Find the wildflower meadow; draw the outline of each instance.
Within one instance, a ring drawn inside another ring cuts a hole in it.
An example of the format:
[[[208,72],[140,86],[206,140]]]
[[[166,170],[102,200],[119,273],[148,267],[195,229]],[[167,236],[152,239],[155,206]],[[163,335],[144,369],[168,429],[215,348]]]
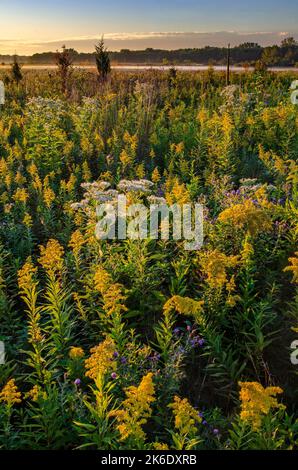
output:
[[[271,72],[264,70],[231,72],[229,86],[224,73],[210,69],[196,72],[174,70],[110,71],[98,79],[94,71],[86,69],[39,70],[0,71],[6,94],[0,105],[0,348],[0,449],[5,450],[295,450],[298,443],[297,399],[298,297],[298,107],[291,97],[291,85],[298,77],[295,72]],[[168,237],[132,236],[102,238],[98,236],[98,207],[102,203],[114,204],[119,194],[126,197],[127,206],[174,205],[201,205],[204,236],[199,248],[185,249],[185,239],[173,236],[171,215],[167,220]]]

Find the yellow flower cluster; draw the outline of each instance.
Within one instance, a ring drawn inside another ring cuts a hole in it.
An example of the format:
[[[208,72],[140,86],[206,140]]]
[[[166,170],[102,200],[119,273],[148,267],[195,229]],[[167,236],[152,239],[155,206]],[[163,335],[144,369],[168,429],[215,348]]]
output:
[[[122,302],[127,298],[122,294],[123,286],[118,283],[113,283],[112,279],[110,275],[104,268],[100,266],[97,270],[94,276],[94,280],[95,288],[99,291],[103,298],[104,304],[103,306],[104,310],[109,317],[112,313],[119,314],[123,311],[128,310]]]
[[[97,290],[103,295],[107,290],[111,284],[112,283],[112,279],[110,275],[103,267],[99,266],[96,271],[95,275],[94,276],[94,283],[96,290]]]
[[[25,225],[29,228],[31,227],[33,222],[32,223],[32,218],[29,213],[25,213],[23,220],[24,225]]]
[[[78,256],[80,252],[82,247],[85,243],[85,239],[80,230],[76,230],[71,236],[69,243],[69,247],[72,249],[75,256]]]
[[[173,410],[173,412],[175,419],[175,427],[179,432],[183,436],[196,434],[197,430],[196,425],[202,422],[202,418],[199,415],[198,411],[194,409],[186,398],[182,399],[176,395],[174,398],[174,402],[167,406]]]
[[[250,242],[249,237],[246,237],[243,244],[241,254],[241,261],[245,266],[245,264],[249,264],[253,256],[254,252],[254,250],[252,245]]]
[[[120,156],[120,160],[122,164],[124,169],[130,165],[132,165],[134,161],[136,155],[137,145],[137,135],[131,135],[126,131],[123,137],[123,139],[125,143],[125,148],[121,151]]]
[[[238,228],[246,228],[251,236],[256,236],[258,233],[270,230],[272,226],[272,222],[266,209],[267,208],[256,206],[251,200],[247,199],[243,203],[239,203],[232,206],[226,209],[219,214],[218,220],[224,223],[230,224]]]
[[[9,405],[22,402],[21,401],[21,393],[19,392],[17,387],[15,383],[15,379],[10,379],[7,383],[3,388],[0,394],[0,401],[2,401]]]
[[[52,275],[61,270],[63,265],[63,258],[64,250],[57,240],[51,238],[47,243],[46,247],[40,245],[40,252],[41,256],[38,260],[39,262],[48,274]]]
[[[153,444],[153,448],[156,450],[169,450],[169,448],[167,444],[163,443],[156,442]]]
[[[122,409],[114,411],[109,415],[116,417],[118,424],[117,428],[121,436],[120,440],[125,440],[129,437],[136,440],[143,441],[146,437],[144,432],[142,429],[142,425],[146,424],[147,420],[152,415],[152,410],[150,404],[155,401],[155,392],[152,378],[153,374],[149,373],[143,377],[138,387],[134,386],[131,386],[126,389],[126,398],[122,404]]]
[[[160,181],[161,177],[159,171],[157,167],[155,167],[152,173],[151,179],[153,183],[158,183]]]
[[[288,266],[284,269],[285,273],[287,271],[289,271],[293,273],[293,282],[298,282],[298,252],[295,252],[295,257],[293,257],[289,258],[289,262],[293,265],[289,266]]]
[[[52,203],[55,199],[55,194],[53,190],[50,187],[46,186],[43,191],[43,199],[45,204],[49,209]]]
[[[37,269],[32,263],[30,258],[29,257],[23,266],[18,272],[18,283],[20,290],[25,290],[29,289],[34,281],[34,274],[36,273]]]
[[[22,184],[26,183],[26,178],[22,175],[20,171],[19,170],[16,174],[15,178],[15,182],[19,185],[24,185]]]
[[[216,249],[211,251],[201,254],[199,262],[201,268],[204,274],[207,275],[207,282],[211,288],[221,288],[228,283],[227,273],[227,269],[235,267],[239,262],[239,256],[228,256]]]
[[[80,347],[76,347],[72,346],[69,352],[69,357],[72,359],[78,359],[83,357],[84,355],[84,350]]]
[[[174,153],[179,154],[177,155],[182,154],[183,154],[184,150],[184,142],[181,142],[177,144],[173,143],[172,143],[170,147],[171,147],[171,151]]]
[[[28,391],[24,396],[25,399],[29,399],[33,401],[33,402],[37,402],[40,392],[38,385],[34,385],[31,390]]]
[[[280,387],[270,387],[264,388],[259,382],[238,382],[241,388],[240,392],[241,408],[240,416],[241,420],[250,424],[255,431],[261,426],[262,420],[262,415],[267,415],[271,409],[275,408],[280,409],[285,409],[285,406],[277,402],[276,395],[284,392]]]
[[[165,314],[169,313],[172,310],[176,310],[179,314],[190,315],[196,317],[202,313],[204,301],[197,301],[192,299],[188,297],[184,297],[176,295],[168,300],[164,305],[163,309]]]
[[[173,203],[181,204],[185,204],[190,202],[190,198],[189,193],[184,183],[179,183],[179,182],[178,178],[174,177],[176,178],[171,178],[167,180],[166,187],[166,195],[165,193],[166,202],[170,205],[175,204]]]
[[[20,202],[25,204],[28,198],[29,197],[27,192],[25,188],[17,188],[17,189],[13,197],[16,202]]]
[[[231,307],[233,307],[235,306],[237,302],[241,300],[241,297],[237,295],[233,295],[234,290],[235,292],[236,287],[235,278],[233,274],[230,279],[227,283],[226,286],[226,290],[228,294],[227,301],[226,299],[226,304]]]
[[[90,349],[91,355],[89,358],[85,360],[85,367],[87,371],[85,375],[90,378],[96,380],[99,375],[105,375],[108,371],[116,369],[116,362],[112,360],[116,348],[113,340],[108,338],[98,345]]]

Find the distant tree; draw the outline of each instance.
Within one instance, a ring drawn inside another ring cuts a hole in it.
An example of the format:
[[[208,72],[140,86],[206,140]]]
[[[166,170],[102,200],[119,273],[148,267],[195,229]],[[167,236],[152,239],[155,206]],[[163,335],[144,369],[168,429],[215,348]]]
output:
[[[243,43],[236,47],[243,49],[257,49],[262,47],[257,43],[251,42],[247,42]]]
[[[173,66],[169,68],[168,75],[168,85],[170,89],[175,87],[177,83],[177,71],[175,67]]]
[[[96,63],[98,74],[99,81],[103,82],[106,81],[111,70],[110,59],[109,54],[106,47],[105,46],[103,36],[95,46],[95,55]]]
[[[292,37],[287,37],[289,38],[284,38],[282,42],[281,42],[282,62],[283,65],[293,65],[297,62],[298,56],[298,44],[296,40]]]
[[[260,59],[255,62],[255,72],[264,73],[267,71],[267,65],[264,61]]]
[[[57,50],[56,53],[56,62],[60,76],[61,80],[61,85],[62,93],[66,94],[67,88],[67,84],[73,61],[72,51],[74,50],[70,49],[67,49],[65,45],[62,46],[62,50],[61,52]]]
[[[274,45],[276,46],[269,46],[264,48],[262,53],[261,60],[264,64],[269,65],[275,65],[278,63],[279,59],[279,50],[278,46]]]
[[[19,63],[18,62],[17,55],[14,55],[13,62],[11,69],[12,78],[17,84],[22,80],[23,76],[21,71],[21,67]]]
[[[282,48],[287,47],[285,48],[292,47],[298,46],[298,45],[297,41],[292,37],[287,37],[282,40],[281,45]]]

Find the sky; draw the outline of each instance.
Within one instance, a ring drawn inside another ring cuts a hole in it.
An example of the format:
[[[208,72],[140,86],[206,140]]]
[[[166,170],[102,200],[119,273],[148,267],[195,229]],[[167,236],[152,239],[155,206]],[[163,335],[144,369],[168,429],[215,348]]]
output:
[[[31,54],[36,52],[53,51],[59,48],[64,44],[68,47],[73,47],[79,51],[88,52],[93,51],[96,40],[103,35],[109,50],[132,49],[142,49],[149,47],[168,49],[214,45],[225,46],[229,41],[233,46],[247,41],[256,42],[262,45],[279,44],[285,36],[294,36],[298,41],[298,0],[146,0],[0,0],[0,54]]]

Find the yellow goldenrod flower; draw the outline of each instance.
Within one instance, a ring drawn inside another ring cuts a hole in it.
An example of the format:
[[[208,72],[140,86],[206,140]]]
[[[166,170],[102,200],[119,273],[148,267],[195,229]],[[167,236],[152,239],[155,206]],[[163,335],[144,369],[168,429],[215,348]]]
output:
[[[82,167],[83,177],[84,181],[90,181],[92,179],[92,175],[87,161],[84,161],[82,165]],[[85,150],[88,152],[88,149]]]
[[[49,209],[52,203],[55,199],[55,194],[53,190],[49,187],[48,186],[44,188],[43,193],[43,199],[45,204]]]
[[[138,164],[135,170],[135,173],[137,178],[142,179],[145,177],[145,172],[144,163],[140,163],[139,166]]]
[[[120,154],[120,160],[124,168],[125,168],[133,162],[133,159],[128,153],[125,149],[123,149]]]
[[[170,179],[166,182],[166,192],[165,197],[168,204],[171,205],[175,203],[180,204],[185,204],[190,202],[190,198],[189,193],[184,183],[179,183],[179,182],[178,178],[174,177],[176,178]]]
[[[153,183],[158,183],[160,181],[161,177],[159,171],[157,167],[155,167],[152,173],[152,177],[151,178]]]
[[[169,312],[174,309],[180,314],[196,316],[201,313],[203,309],[204,301],[197,301],[192,299],[188,297],[183,297],[176,295],[168,300],[164,305],[163,309],[165,314]]]
[[[240,393],[241,407],[241,411],[240,416],[241,420],[250,424],[255,431],[261,426],[262,419],[262,415],[267,415],[271,409],[275,408],[278,409],[285,409],[285,406],[277,402],[276,395],[284,392],[280,387],[270,387],[264,388],[259,382],[239,382],[239,386],[241,387]]]
[[[224,134],[229,135],[231,132],[233,128],[233,125],[231,117],[228,113],[224,113],[224,114],[222,117],[222,121],[221,123]]]
[[[143,377],[138,387],[134,386],[131,386],[126,389],[126,398],[122,404],[122,409],[112,412],[109,416],[115,416],[117,420],[118,424],[117,428],[121,436],[119,440],[125,440],[129,437],[136,440],[141,441],[145,440],[146,436],[142,428],[142,425],[146,424],[147,420],[152,414],[152,410],[150,404],[155,401],[155,394],[153,380],[152,381],[153,373],[149,373]]]
[[[235,267],[239,262],[239,256],[228,256],[216,249],[215,250],[204,253],[200,255],[199,263],[204,274],[207,275],[207,282],[211,288],[222,288],[227,282],[227,269]]]
[[[34,189],[40,193],[42,192],[42,182],[38,174],[37,175],[36,174],[34,178],[33,185]]]
[[[159,450],[169,450],[169,448],[167,444],[163,443],[155,442],[153,445],[154,449]]]
[[[25,213],[23,220],[24,225],[28,227],[28,228],[32,227],[33,223],[32,218],[29,213]]]
[[[186,398],[182,399],[177,396],[174,397],[174,402],[167,406],[173,410],[173,412],[175,419],[175,427],[179,432],[179,434],[183,436],[196,434],[197,430],[196,425],[202,422],[202,418],[199,416],[199,412],[195,409],[192,406]]]
[[[127,298],[122,294],[123,286],[118,283],[113,283],[110,275],[104,268],[100,266],[97,270],[94,276],[94,280],[95,288],[102,294],[104,304],[103,307],[105,311],[108,316],[113,313],[120,314],[121,311],[126,311],[127,309],[122,302]]]
[[[252,245],[249,240],[249,237],[245,237],[241,253],[241,261],[243,264],[247,264],[250,263],[254,253],[254,250]]]
[[[226,302],[226,303],[229,307],[233,307],[235,306],[237,302],[241,300],[241,297],[238,295],[232,295],[236,288],[235,278],[233,274],[228,282],[227,281],[226,288],[228,295]]]
[[[15,379],[10,379],[12,380],[9,380],[0,393],[0,401],[2,401],[9,405],[11,405],[22,402],[21,401],[21,393],[19,392],[17,387],[15,383]]]
[[[99,375],[103,375],[111,370],[116,370],[116,362],[112,360],[116,348],[113,340],[108,338],[98,345],[94,347],[90,350],[91,354],[89,358],[85,360],[85,367],[87,371],[85,375],[90,378],[95,380]]]
[[[76,182],[76,176],[73,174],[72,173],[66,185],[66,188],[68,192],[72,192],[75,188]]]
[[[28,171],[31,176],[32,177],[33,177],[38,174],[38,172],[36,164],[33,161],[27,168]]]
[[[84,350],[80,347],[76,347],[72,346],[69,352],[69,357],[72,359],[78,359],[83,357],[84,355]]]
[[[15,181],[18,185],[22,185],[26,182],[26,178],[19,172],[21,171],[18,171],[15,177]]]
[[[112,280],[110,275],[103,267],[99,266],[96,271],[95,275],[94,276],[94,284],[96,289],[103,295],[107,290],[111,284]]]
[[[32,389],[27,392],[24,396],[25,399],[29,399],[33,401],[33,402],[37,402],[40,391],[39,387],[38,385],[34,385]]]
[[[218,220],[228,224],[231,224],[236,227],[241,228],[246,228],[251,236],[254,236],[261,232],[270,230],[272,226],[272,222],[265,208],[256,206],[251,200],[247,199],[242,203],[236,204],[226,209],[219,214]]]
[[[28,258],[26,262],[23,266],[18,272],[18,283],[20,290],[29,289],[34,279],[34,274],[36,273],[37,269],[33,264],[30,258]]]
[[[114,283],[116,284],[112,284],[109,288],[103,295],[104,304],[103,307],[105,311],[108,316],[112,315],[114,313],[120,314],[121,311],[126,311],[127,309],[125,305],[122,302],[126,300],[126,298],[122,293],[123,286],[118,283]]]
[[[287,266],[284,270],[285,272],[289,271],[292,272],[293,276],[293,282],[298,282],[298,252],[295,252],[295,257],[291,257],[288,261],[292,264],[291,266]]]
[[[7,163],[3,157],[0,161],[0,174],[1,176],[5,176],[8,170],[8,166]]]
[[[80,230],[76,230],[71,236],[69,243],[69,248],[70,246],[73,251],[74,255],[77,256],[79,255],[81,248],[85,243],[86,242]]]
[[[62,269],[63,263],[63,258],[64,250],[57,240],[51,238],[47,243],[46,247],[40,245],[40,252],[41,256],[38,260],[39,262],[48,274],[53,274]]]
[[[8,189],[9,188],[10,188],[12,182],[12,178],[11,174],[7,174],[6,176],[5,174],[5,183]]]
[[[25,188],[17,188],[17,189],[13,197],[13,198],[16,202],[20,202],[25,204],[29,196]]]

